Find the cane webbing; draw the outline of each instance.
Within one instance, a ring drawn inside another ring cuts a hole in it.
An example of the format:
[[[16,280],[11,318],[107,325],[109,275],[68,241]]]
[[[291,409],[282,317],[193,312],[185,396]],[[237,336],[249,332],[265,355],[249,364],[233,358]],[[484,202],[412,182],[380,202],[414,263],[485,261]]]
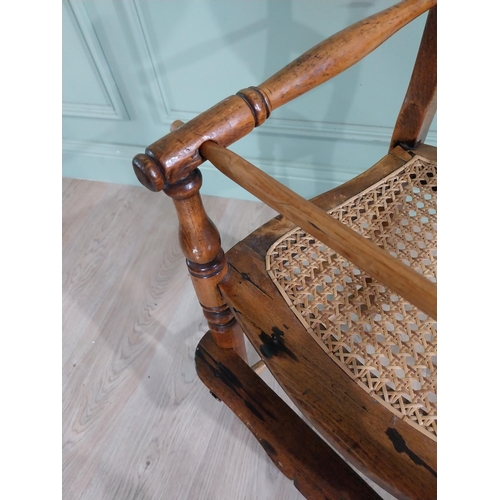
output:
[[[437,354],[437,334],[435,321],[301,229],[297,227],[282,237],[272,245],[267,254],[266,263],[268,272],[289,306],[308,331],[331,357],[370,394],[394,413],[437,440],[437,404],[436,400]],[[437,165],[417,155],[402,167],[365,191],[348,200],[328,213],[436,283],[436,219]]]

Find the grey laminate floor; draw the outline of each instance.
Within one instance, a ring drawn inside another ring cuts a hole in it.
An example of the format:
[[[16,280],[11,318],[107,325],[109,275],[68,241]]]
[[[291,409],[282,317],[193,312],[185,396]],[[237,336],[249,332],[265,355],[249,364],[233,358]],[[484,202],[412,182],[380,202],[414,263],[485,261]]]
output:
[[[63,493],[64,499],[253,499],[302,498],[290,482],[279,473],[250,433],[228,409],[212,397],[196,376],[194,366],[194,348],[206,329],[177,241],[177,224],[171,200],[161,194],[155,196],[141,188],[65,179],[63,185]],[[257,203],[205,198],[210,216],[221,230],[223,245],[227,248],[274,215],[271,210]]]
[[[63,179],[63,496],[65,500],[151,499],[290,500],[303,498],[289,481],[280,473],[248,430],[223,404],[216,401],[195,375],[194,349],[206,329],[177,241],[177,224],[172,202],[162,194],[155,195],[142,188],[77,180]],[[204,197],[206,210],[221,232],[223,246],[226,250],[276,213],[259,203]],[[261,375],[285,400],[289,402],[267,371]],[[258,360],[255,352],[250,352],[250,362]]]

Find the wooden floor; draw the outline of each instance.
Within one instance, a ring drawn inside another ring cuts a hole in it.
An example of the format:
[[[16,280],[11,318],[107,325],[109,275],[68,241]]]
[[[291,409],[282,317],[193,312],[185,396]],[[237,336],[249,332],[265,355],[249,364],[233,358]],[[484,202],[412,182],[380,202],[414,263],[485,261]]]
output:
[[[154,194],[142,188],[77,180],[63,179],[63,499],[220,500],[291,500],[303,498],[288,479],[281,474],[245,426],[221,403],[215,400],[195,375],[194,349],[207,328],[190,282],[187,270],[177,242],[177,223],[171,200],[162,194]],[[260,203],[203,197],[207,211],[221,233],[223,248],[227,249],[276,214]],[[290,402],[267,371],[261,375],[286,401]],[[257,353],[249,351],[250,363],[258,359]]]

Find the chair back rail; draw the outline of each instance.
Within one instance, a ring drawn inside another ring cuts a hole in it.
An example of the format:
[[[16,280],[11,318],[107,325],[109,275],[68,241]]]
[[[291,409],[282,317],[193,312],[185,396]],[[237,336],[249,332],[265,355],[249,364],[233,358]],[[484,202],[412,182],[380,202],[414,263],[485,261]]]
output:
[[[134,170],[140,182],[153,191],[159,191],[163,189],[165,182],[175,183],[186,177],[205,160],[199,153],[200,146],[206,141],[213,141],[222,146],[228,146],[249,133],[267,119],[273,110],[321,84],[347,69],[374,50],[396,32],[417,17],[436,5],[437,0],[403,0],[395,5],[354,24],[323,41],[286,66],[259,86],[241,90],[236,95],[230,96],[148,147],[145,154],[138,154],[133,161]]]
[[[420,46],[408,89],[396,122],[389,150],[400,144],[410,148],[414,148],[425,140],[430,126],[436,112],[437,99],[437,6],[429,10],[429,11]]]
[[[231,151],[211,141],[201,144],[200,151],[203,157],[207,159],[219,170],[238,184],[308,232],[320,241],[350,261],[433,318],[437,320],[437,287],[427,279],[341,222],[331,217],[321,209],[298,195],[255,166]]]

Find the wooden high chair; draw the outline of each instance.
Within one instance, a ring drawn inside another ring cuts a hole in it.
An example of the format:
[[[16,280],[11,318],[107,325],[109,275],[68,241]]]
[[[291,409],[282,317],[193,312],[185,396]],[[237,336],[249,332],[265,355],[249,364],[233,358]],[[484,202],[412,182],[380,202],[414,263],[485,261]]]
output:
[[[380,498],[369,485],[333,450],[395,497],[423,500],[436,497],[436,454],[437,430],[436,377],[437,352],[436,313],[436,200],[437,182],[436,149],[423,143],[436,110],[436,0],[404,0],[339,32],[314,47],[260,85],[241,90],[185,124],[174,122],[170,132],[132,160],[139,181],[154,192],[162,190],[173,199],[179,217],[179,237],[191,278],[209,327],[196,352],[197,374],[214,395],[228,405],[256,437],[276,465],[308,499],[354,499]],[[388,154],[358,177],[308,202],[226,148],[265,122],[272,111],[347,69],[375,49],[398,30],[428,10],[427,21],[408,90],[396,122]],[[225,254],[221,248],[219,233],[203,209],[199,191],[202,181],[198,166],[208,158],[220,171],[282,214],[255,231]],[[244,334],[261,355],[262,361],[294,402],[317,434],[261,380],[246,361]]]

